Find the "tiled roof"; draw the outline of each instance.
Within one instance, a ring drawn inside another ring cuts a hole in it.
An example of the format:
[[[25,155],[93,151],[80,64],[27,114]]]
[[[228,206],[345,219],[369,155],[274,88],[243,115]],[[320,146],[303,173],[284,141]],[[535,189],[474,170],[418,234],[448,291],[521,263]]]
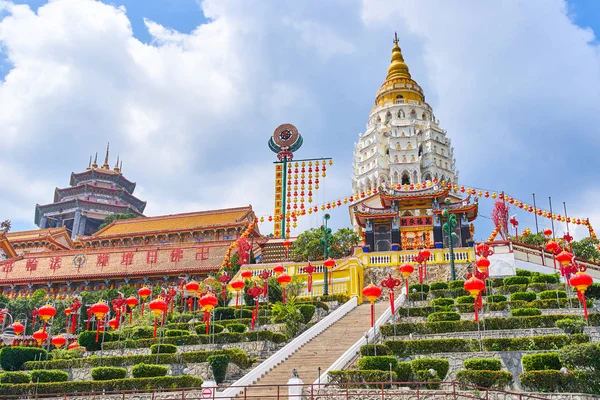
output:
[[[207,211],[144,218],[125,220],[118,220],[94,234],[95,237],[103,237],[116,235],[163,231],[166,230],[183,230],[202,227],[239,224],[246,221],[243,220],[252,210],[251,206],[237,208]]]
[[[66,233],[66,227],[62,227],[60,228],[52,228],[31,230],[23,231],[9,232],[5,235],[10,242],[17,242],[34,240],[45,237],[48,235],[54,236],[62,233]]]
[[[229,242],[213,242],[201,244],[198,243],[155,247],[143,247],[100,249],[90,250],[79,253],[73,250],[44,253],[33,253],[0,263],[0,286],[12,283],[27,283],[59,281],[63,282],[67,280],[75,281],[87,279],[96,280],[111,277],[134,277],[147,275],[154,276],[190,273],[189,274],[205,273],[218,270],[229,246]],[[85,254],[86,262],[79,268],[75,264],[75,257],[79,254]],[[102,261],[103,257],[107,257],[104,266]]]

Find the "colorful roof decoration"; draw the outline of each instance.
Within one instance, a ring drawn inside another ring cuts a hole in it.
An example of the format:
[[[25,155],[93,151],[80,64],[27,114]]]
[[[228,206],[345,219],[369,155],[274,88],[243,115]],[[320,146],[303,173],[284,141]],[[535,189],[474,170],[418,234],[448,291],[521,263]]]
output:
[[[33,230],[10,232],[5,234],[6,238],[12,246],[19,254],[23,252],[22,250],[35,251],[41,251],[62,250],[71,249],[74,247],[70,237],[65,227],[61,227],[59,228],[52,228]]]

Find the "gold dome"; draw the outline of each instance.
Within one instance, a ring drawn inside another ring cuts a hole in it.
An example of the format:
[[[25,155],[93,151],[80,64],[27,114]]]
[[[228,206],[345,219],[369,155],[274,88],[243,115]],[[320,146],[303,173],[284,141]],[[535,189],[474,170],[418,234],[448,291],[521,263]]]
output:
[[[391,63],[388,69],[386,80],[397,78],[411,78],[408,67],[405,62],[400,48],[398,45],[398,39],[397,34],[395,34],[394,45],[392,52]]]

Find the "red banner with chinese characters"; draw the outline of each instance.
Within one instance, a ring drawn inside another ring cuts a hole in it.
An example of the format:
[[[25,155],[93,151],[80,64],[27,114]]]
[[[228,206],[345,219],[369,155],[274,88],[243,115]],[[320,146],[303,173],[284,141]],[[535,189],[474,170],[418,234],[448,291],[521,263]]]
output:
[[[406,227],[425,226],[429,226],[433,225],[433,217],[431,216],[418,216],[414,217],[410,216],[412,217],[401,217],[400,220],[400,227]]]

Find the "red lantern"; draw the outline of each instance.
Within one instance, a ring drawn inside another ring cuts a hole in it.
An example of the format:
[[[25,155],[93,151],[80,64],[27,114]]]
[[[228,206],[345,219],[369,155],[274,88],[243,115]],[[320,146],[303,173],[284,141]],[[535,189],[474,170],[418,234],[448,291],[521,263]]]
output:
[[[245,285],[245,283],[241,280],[237,280],[230,283],[231,288],[236,292],[236,309],[238,308],[239,294],[240,291],[244,289]]]
[[[273,268],[273,272],[278,276],[283,273],[285,272],[285,268],[281,265],[278,265]]]
[[[398,279],[393,278],[391,274],[389,274],[388,277],[381,282],[381,286],[386,288],[390,291],[389,292],[390,305],[393,316],[395,314],[394,297],[394,288],[400,285],[401,281]]]
[[[563,251],[556,255],[556,260],[558,261],[565,267],[571,263],[573,258],[573,254],[563,250]]]
[[[309,262],[307,266],[305,267],[304,268],[304,272],[308,275],[307,282],[307,289],[309,293],[309,295],[312,291],[312,274],[316,271],[316,267],[315,267]]]
[[[286,273],[283,273],[277,277],[277,279],[279,283],[282,287],[283,288],[282,295],[282,300],[283,304],[286,304],[286,287],[291,281],[291,276]]]
[[[207,293],[207,294],[200,298],[200,304],[203,308],[204,313],[204,317],[206,328],[206,333],[208,336],[209,332],[210,318],[210,314],[213,308],[218,305],[218,301],[217,297],[210,292]]]
[[[71,307],[68,307],[64,309],[64,312],[67,318],[67,320],[70,315],[71,315],[72,311],[73,311]]]
[[[552,234],[553,233],[551,229],[547,228],[543,231],[543,232],[546,237],[550,237]]]
[[[487,272],[490,265],[490,262],[488,258],[484,257],[481,257],[477,259],[476,264],[478,270],[483,273],[487,275]]]
[[[200,287],[197,281],[192,280],[185,285],[185,289],[193,295],[196,295],[199,290]]]
[[[119,325],[119,323],[117,319],[115,318],[113,318],[108,321],[108,325],[114,330],[118,329]]]
[[[290,240],[287,240],[283,242],[283,245],[285,249],[285,255],[286,259],[289,259],[289,249],[292,243]]]
[[[431,255],[430,251],[427,249],[422,249],[420,253],[424,260],[423,263],[423,274],[424,278],[427,278],[427,262],[429,259]]]
[[[218,277],[218,281],[221,283],[222,289],[222,299],[224,304],[226,303],[227,297],[226,289],[227,285],[231,279],[231,277],[228,273],[224,271],[221,276]]]
[[[43,331],[47,330],[46,329],[47,322],[53,317],[54,317],[56,313],[56,309],[52,306],[48,304],[46,304],[38,309],[38,314],[40,318],[44,323],[43,327]]]
[[[146,299],[147,298],[152,295],[152,291],[150,288],[146,287],[143,287],[138,290],[138,294],[141,299],[141,314],[143,317],[144,313],[144,303]]]
[[[154,338],[156,338],[157,328],[158,317],[164,314],[168,308],[168,304],[160,297],[158,297],[149,303],[149,307],[152,313],[155,317],[154,326]],[[163,320],[164,323],[164,317]]]
[[[132,322],[132,316],[133,310],[139,303],[138,299],[136,297],[132,296],[131,296],[126,299],[126,303],[130,310],[130,325]]]
[[[48,333],[41,329],[33,333],[32,337],[35,339],[39,346],[49,337]]]
[[[478,322],[478,310],[481,304],[480,303],[481,293],[485,288],[485,283],[481,280],[473,276],[465,282],[464,285],[464,289],[469,292],[474,299],[474,303],[475,321]]]
[[[255,282],[253,287],[249,288],[247,292],[248,295],[254,299],[255,304],[255,308],[252,312],[252,316],[251,329],[254,330],[256,318],[257,318],[259,310],[259,297],[263,292],[263,290],[258,286],[256,282]]]
[[[414,272],[414,267],[410,264],[407,263],[402,265],[399,269],[401,274],[402,274],[405,279],[406,287],[406,295],[408,298],[409,294],[409,286],[408,279],[410,275]]]
[[[59,336],[54,336],[51,341],[52,345],[54,345],[57,349],[61,347],[66,344],[66,339],[61,335],[57,335]]]
[[[24,325],[23,325],[18,321],[16,321],[11,325],[16,335],[19,335],[23,333],[25,329]]]
[[[253,275],[252,271],[248,270],[245,270],[241,272],[241,277],[245,280],[251,279],[253,276]]]
[[[107,314],[110,310],[109,306],[104,302],[103,301],[99,301],[91,306],[90,307],[89,309],[91,313],[95,315],[97,324],[96,341],[97,342],[99,338],[99,333],[101,322],[106,314]]]
[[[374,302],[381,296],[382,290],[377,286],[373,284],[370,284],[363,288],[362,292],[363,296],[367,298],[371,304],[371,327],[374,327]]]
[[[79,343],[75,342],[72,343],[68,345],[68,350],[72,350],[80,347]]]
[[[589,286],[593,284],[593,279],[588,275],[582,272],[577,272],[569,281],[570,285],[576,288],[578,296],[579,301],[583,304],[584,312],[584,318],[588,319],[587,305],[585,297],[585,292]]]

